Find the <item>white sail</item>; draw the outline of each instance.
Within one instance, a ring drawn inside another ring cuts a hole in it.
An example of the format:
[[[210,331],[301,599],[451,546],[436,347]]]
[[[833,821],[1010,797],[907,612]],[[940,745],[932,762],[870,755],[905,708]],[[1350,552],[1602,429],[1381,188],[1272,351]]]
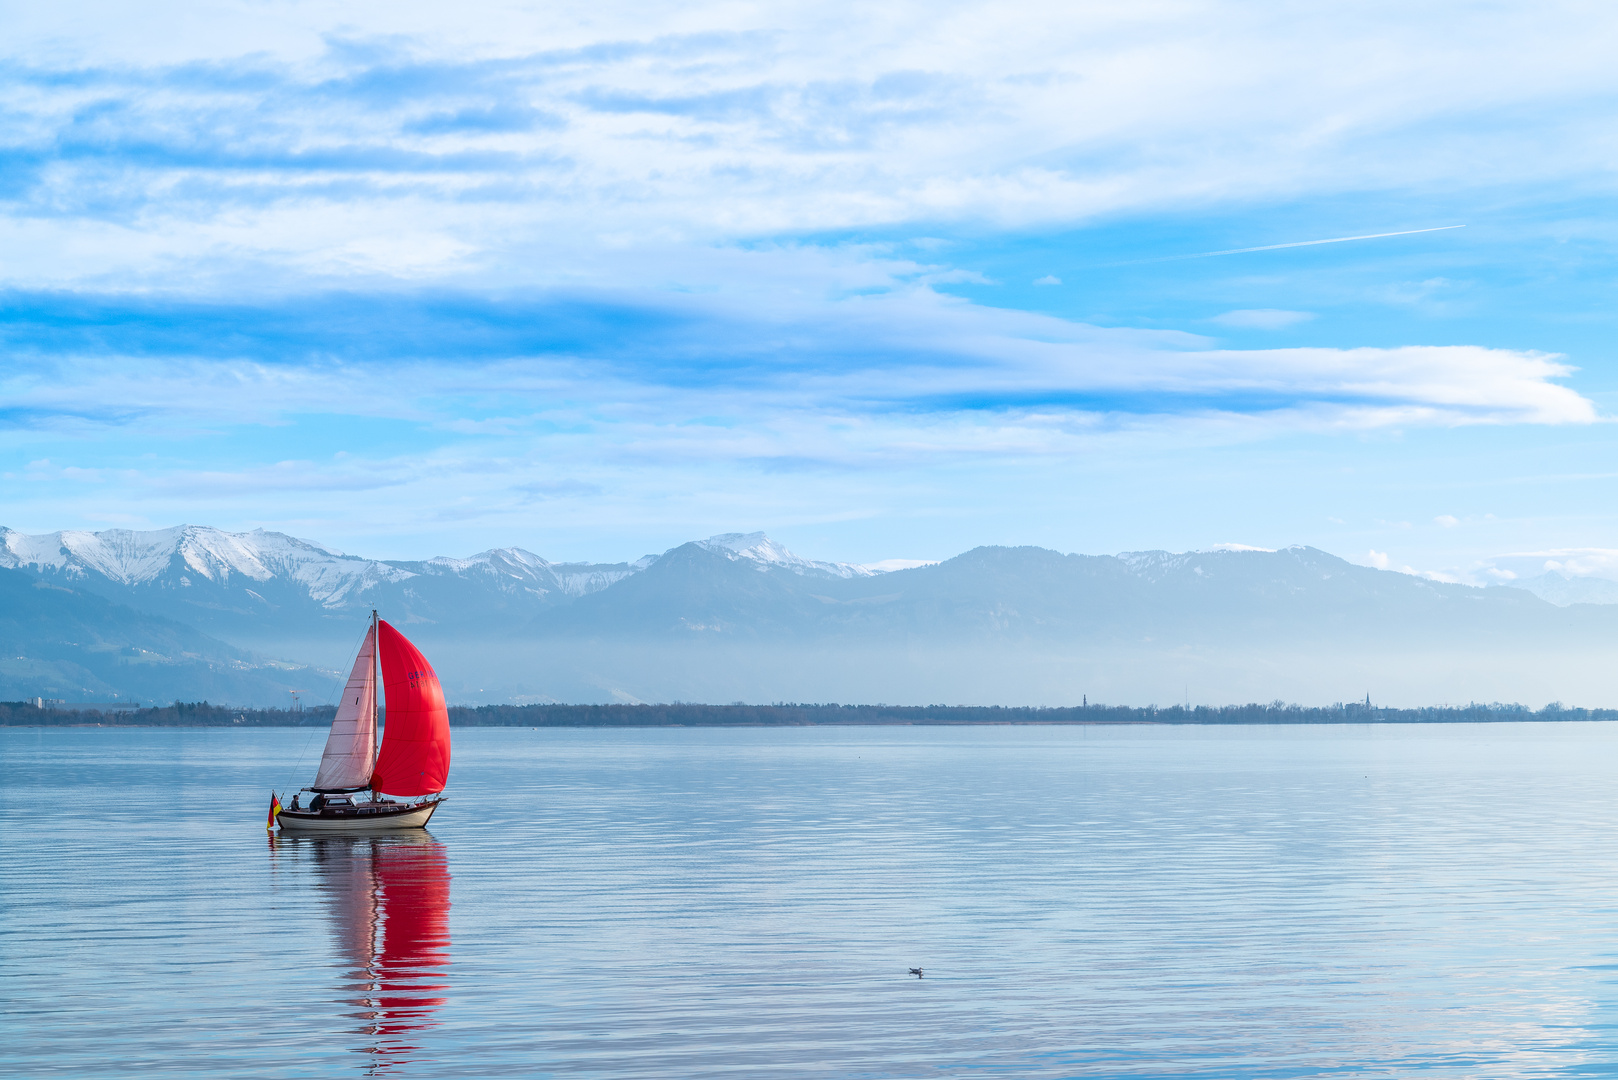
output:
[[[369,783],[376,757],[376,737],[375,628],[371,627],[364,639],[336,713],[313,787],[318,790],[363,788]]]

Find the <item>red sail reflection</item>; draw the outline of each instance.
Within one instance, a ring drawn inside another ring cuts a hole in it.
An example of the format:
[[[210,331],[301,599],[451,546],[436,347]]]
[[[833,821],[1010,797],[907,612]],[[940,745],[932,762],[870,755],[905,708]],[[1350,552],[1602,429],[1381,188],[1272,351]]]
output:
[[[380,945],[375,962],[383,1034],[395,1034],[423,1026],[432,1009],[444,1004],[444,998],[432,995],[445,989],[442,969],[449,964],[450,879],[443,845],[436,843],[412,843],[395,841],[372,841],[380,910],[383,916]]]
[[[372,1070],[405,1063],[418,1048],[412,1044],[413,1035],[435,1026],[434,1011],[444,1004],[451,944],[449,928],[450,878],[444,845],[424,833],[414,835],[370,838],[279,837],[271,842],[278,856],[289,847],[315,864],[317,888],[324,894],[338,953],[349,970],[339,990],[354,1010],[349,1014],[363,1025],[356,1033],[365,1036]]]

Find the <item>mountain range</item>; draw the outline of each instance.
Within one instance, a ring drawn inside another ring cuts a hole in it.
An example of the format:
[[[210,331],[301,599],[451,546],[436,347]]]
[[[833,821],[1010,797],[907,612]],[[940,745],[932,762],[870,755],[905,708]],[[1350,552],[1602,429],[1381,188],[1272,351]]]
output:
[[[1618,642],[1618,606],[1552,603],[1520,588],[1474,588],[1358,566],[1313,548],[1074,556],[1038,548],[982,547],[940,563],[892,570],[800,558],[760,533],[719,535],[626,563],[555,563],[520,548],[495,549],[464,559],[373,561],[275,532],[234,533],[188,525],[169,530],[24,534],[0,528],[1,596],[27,598],[0,626],[0,696],[187,698],[220,695],[243,705],[285,702],[292,683],[333,684],[375,607],[428,651],[453,701],[771,700],[1065,704],[1085,696],[1132,703],[1177,701],[1197,690],[1203,701],[1357,698],[1369,690],[1431,703],[1444,698],[1542,700],[1612,690],[1604,658]]]
[[[1556,571],[1549,571],[1535,576],[1513,580],[1501,586],[1527,591],[1553,604],[1564,607],[1576,604],[1618,604],[1618,582],[1599,577],[1570,575]]]
[[[148,703],[178,697],[240,703],[290,704],[289,692],[301,689],[298,666],[264,661],[182,623],[116,604],[102,597],[13,570],[0,570],[0,698],[42,697],[73,702],[122,700]]]
[[[649,555],[632,563],[553,563],[520,548],[493,549],[467,558],[442,557],[421,561],[382,561],[351,556],[277,532],[230,533],[208,527],[186,526],[158,531],[115,530],[27,535],[0,526],[0,568],[27,570],[52,583],[79,588],[141,610],[185,621],[215,634],[251,638],[306,633],[326,622],[348,629],[355,616],[376,608],[395,612],[401,623],[511,628],[529,624],[541,612],[603,590],[657,563],[661,556]],[[694,545],[727,560],[812,578],[843,579],[874,576],[874,571],[848,564],[817,562],[795,556],[760,533],[719,535]]]

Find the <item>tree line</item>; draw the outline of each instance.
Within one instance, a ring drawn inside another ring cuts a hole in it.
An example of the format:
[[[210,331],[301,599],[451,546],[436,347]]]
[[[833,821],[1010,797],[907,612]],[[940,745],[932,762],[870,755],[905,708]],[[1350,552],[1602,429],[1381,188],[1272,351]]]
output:
[[[1618,709],[1572,708],[1554,702],[1537,711],[1516,703],[1476,703],[1408,708],[1379,707],[1357,702],[1312,707],[1278,701],[1224,706],[1118,706],[1098,704],[1058,707],[914,705],[908,706],[777,703],[770,705],[714,705],[694,703],[573,705],[557,704],[450,706],[449,715],[452,726],[574,727],[890,725],[1056,724],[1315,724],[1618,720]],[[70,709],[15,700],[0,703],[0,726],[329,726],[335,714],[335,706],[256,709],[197,702],[118,710]]]

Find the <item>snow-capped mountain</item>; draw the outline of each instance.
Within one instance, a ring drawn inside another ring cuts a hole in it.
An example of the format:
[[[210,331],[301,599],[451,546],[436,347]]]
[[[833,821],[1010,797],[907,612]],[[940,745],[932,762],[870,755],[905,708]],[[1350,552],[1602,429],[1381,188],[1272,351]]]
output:
[[[778,567],[803,576],[824,576],[844,579],[875,576],[879,571],[853,564],[813,561],[796,555],[767,537],[762,531],[747,534],[737,533],[719,534],[697,543],[700,547],[720,554],[732,560],[753,563],[756,569]]]
[[[116,530],[30,536],[0,529],[0,573],[28,583],[22,595],[43,611],[67,593],[96,595],[140,614],[166,617],[265,657],[336,669],[357,642],[373,606],[428,650],[455,700],[705,700],[1070,701],[1095,688],[1133,701],[1192,685],[1260,699],[1343,682],[1345,698],[1386,686],[1385,672],[1403,671],[1411,686],[1429,686],[1432,671],[1447,672],[1444,694],[1532,697],[1502,675],[1571,665],[1572,677],[1592,679],[1607,666],[1589,659],[1618,647],[1618,606],[1556,606],[1517,588],[1476,588],[1363,567],[1311,548],[1074,555],[1031,547],[975,549],[944,562],[889,572],[801,558],[760,534],[722,534],[628,563],[555,563],[517,547],[411,562],[358,558],[282,534],[187,527],[146,533]],[[84,640],[168,656],[174,649],[158,631],[62,631],[60,658],[34,656],[32,620],[17,623],[18,654],[0,661],[0,678],[17,665],[68,664],[95,671]]]
[[[0,527],[0,568],[17,569],[92,592],[140,610],[182,620],[228,638],[262,645],[295,631],[316,632],[321,624],[346,626],[374,607],[390,611],[402,623],[476,627],[484,632],[525,627],[544,609],[595,594],[654,565],[662,556],[650,555],[630,563],[557,563],[520,548],[496,548],[465,558],[439,557],[418,561],[375,560],[345,554],[315,542],[267,530],[233,533],[205,526],[181,526],[162,530],[65,531],[35,536]],[[761,534],[722,534],[696,544],[736,564],[762,570],[777,569],[812,578],[845,579],[872,575],[862,567],[803,559]]]
[[[508,594],[526,594],[537,600],[552,602],[561,597],[575,598],[602,589],[645,567],[645,561],[620,564],[553,563],[521,548],[490,549],[468,558],[437,557],[419,562],[391,562],[386,564],[415,578],[442,577],[469,581],[480,580],[489,587]]]
[[[266,648],[293,635],[339,634],[374,607],[388,611],[400,622],[482,626],[491,629],[524,625],[545,605],[565,602],[607,587],[645,564],[555,564],[520,548],[493,549],[464,559],[439,558],[415,562],[375,560],[348,555],[308,540],[266,530],[233,533],[200,525],[158,530],[66,531],[35,536],[0,527],[0,567],[30,572],[45,580],[89,591],[141,611],[177,619],[234,641]]]
[[[401,581],[413,575],[385,563],[347,556],[320,545],[276,532],[229,533],[209,527],[182,526],[157,531],[107,530],[101,532],[67,531],[31,536],[0,526],[0,567],[29,570],[81,581],[98,577],[113,585],[191,588],[207,583],[219,586],[235,585],[255,595],[249,583],[296,582],[316,604],[336,608],[378,583]]]
[[[315,542],[261,529],[237,534],[205,526],[182,526],[161,530],[64,531],[33,536],[0,526],[0,566],[79,580],[98,577],[113,585],[191,588],[203,582],[252,588],[247,582],[297,583],[312,602],[334,611],[362,604],[378,586],[404,583],[418,577],[482,578],[506,592],[525,592],[537,598],[555,594],[574,598],[598,591],[653,564],[660,556],[650,555],[629,564],[554,563],[521,548],[496,548],[465,558],[442,556],[420,561],[386,561],[350,556]],[[695,543],[736,562],[786,569],[801,575],[847,578],[871,576],[877,572],[857,565],[804,559],[759,532],[720,534]]]

